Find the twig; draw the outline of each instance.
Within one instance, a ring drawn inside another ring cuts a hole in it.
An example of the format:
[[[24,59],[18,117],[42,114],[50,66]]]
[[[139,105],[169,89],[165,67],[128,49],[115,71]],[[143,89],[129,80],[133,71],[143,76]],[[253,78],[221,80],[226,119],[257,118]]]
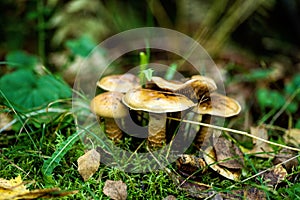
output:
[[[233,129],[217,126],[200,122],[197,122],[189,120],[180,119],[169,117],[168,118],[173,120],[180,121],[187,123],[196,124],[202,126],[204,126],[215,129],[226,131],[238,134],[250,137],[264,142],[269,144],[277,146],[288,149],[295,151],[296,151],[300,152],[300,149],[292,147],[277,143],[269,141],[265,139],[263,139],[259,137],[252,135],[247,132]]]

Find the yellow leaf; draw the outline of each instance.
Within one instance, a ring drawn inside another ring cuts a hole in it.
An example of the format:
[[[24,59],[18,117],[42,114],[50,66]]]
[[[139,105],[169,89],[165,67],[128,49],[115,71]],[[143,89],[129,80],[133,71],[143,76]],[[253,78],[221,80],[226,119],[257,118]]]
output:
[[[21,177],[19,174],[19,176],[13,179],[8,180],[1,178],[0,179],[0,200],[12,200],[25,199],[29,199],[46,198],[50,198],[69,195],[70,194],[74,194],[78,192],[79,191],[62,191],[58,188],[38,189],[30,191],[26,188],[25,184],[29,182],[23,182]]]

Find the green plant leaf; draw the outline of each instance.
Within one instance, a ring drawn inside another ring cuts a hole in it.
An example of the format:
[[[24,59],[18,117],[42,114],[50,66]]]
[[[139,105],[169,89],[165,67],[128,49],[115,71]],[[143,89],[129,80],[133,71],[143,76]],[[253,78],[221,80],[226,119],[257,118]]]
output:
[[[70,87],[61,80],[57,78],[52,75],[38,76],[30,70],[18,70],[10,74],[3,76],[0,80],[0,89],[7,100],[13,105],[16,110],[24,112],[31,110],[35,108],[43,106],[51,102],[61,98],[67,98],[71,97],[71,91]]]
[[[37,57],[34,56],[26,53],[27,52],[21,51],[13,51],[6,55],[6,60],[8,64],[8,67],[12,68],[27,69],[32,69],[36,66],[37,62]]]
[[[85,35],[79,38],[80,39],[68,40],[66,43],[66,45],[71,51],[74,55],[78,55],[83,57],[87,57],[93,49],[94,47],[95,49],[96,45],[91,39],[91,38]]]
[[[274,90],[270,90],[262,88],[262,89],[257,90],[256,95],[259,105],[263,107],[264,108],[268,107],[271,108],[278,108],[282,106],[285,102],[285,100],[284,96],[279,93],[279,92]]]
[[[53,183],[54,182],[52,174],[54,168],[58,166],[61,160],[67,152],[71,149],[75,142],[79,140],[79,135],[84,131],[79,131],[68,137],[69,138],[60,144],[60,145],[52,155],[49,159],[45,160],[44,161],[42,168],[42,173],[44,177],[45,182],[49,184]]]

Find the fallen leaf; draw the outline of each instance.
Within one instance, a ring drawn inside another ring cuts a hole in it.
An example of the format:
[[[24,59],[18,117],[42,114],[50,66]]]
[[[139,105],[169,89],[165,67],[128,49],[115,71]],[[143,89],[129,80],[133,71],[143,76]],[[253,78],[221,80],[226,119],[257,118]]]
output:
[[[257,189],[259,188],[251,187],[247,187],[244,189],[233,190],[228,192],[221,192],[216,194],[212,200],[229,199],[239,199],[256,200],[264,200],[266,199],[266,195],[264,191]]]
[[[92,149],[87,152],[82,156],[79,157],[77,161],[78,165],[78,171],[84,180],[85,181],[87,181],[98,169],[100,165],[100,154],[94,149]]]
[[[172,195],[169,195],[162,200],[176,200],[176,197]]]
[[[219,165],[218,164],[215,151],[213,148],[214,147],[209,147],[205,149],[204,159],[207,164],[212,169],[221,175],[229,179],[233,180],[238,181],[240,176],[241,172],[240,170],[236,170],[228,169]]]
[[[297,153],[291,150],[284,148],[280,150],[280,151],[275,157],[273,161],[273,164],[276,165],[282,163],[286,170],[291,172],[294,169],[299,165],[298,159],[296,158],[293,159],[287,162],[286,161],[296,156],[297,154]]]
[[[271,152],[275,151],[270,147],[270,145],[258,139],[253,139],[253,141],[254,147],[249,151],[247,151],[247,153],[252,154],[254,154],[254,156],[262,158],[272,158],[276,155],[275,154]],[[255,136],[263,139],[268,140],[268,134],[266,129],[262,127],[251,127],[250,130],[251,134]]]
[[[300,144],[300,129],[290,129],[286,131],[283,137],[286,143],[292,144],[296,146],[299,146]]]
[[[0,200],[6,200],[11,199],[9,200],[28,199],[47,198],[51,198],[65,196],[79,192],[77,191],[62,191],[58,188],[37,189],[31,191],[26,188],[25,184],[29,182],[23,182],[21,177],[19,174],[19,176],[13,179],[8,180],[0,178],[0,191],[1,197],[0,195]]]
[[[218,165],[231,169],[242,169],[244,165],[244,161],[242,152],[241,151],[235,144],[223,137],[219,137],[215,143],[214,146],[215,151],[217,160],[218,161]]]
[[[125,200],[127,197],[127,185],[120,180],[118,181],[107,180],[105,183],[103,190],[103,193],[109,197],[114,200]]]
[[[263,178],[267,184],[268,185],[274,187],[279,183],[283,181],[288,174],[285,168],[281,165],[276,165],[275,168],[263,174]]]
[[[176,164],[179,172],[183,175],[185,176],[189,176],[189,177],[193,174],[197,174],[197,172],[203,172],[206,170],[206,166],[207,166],[205,162],[202,158],[199,158],[194,155],[187,154],[183,154],[176,160]]]

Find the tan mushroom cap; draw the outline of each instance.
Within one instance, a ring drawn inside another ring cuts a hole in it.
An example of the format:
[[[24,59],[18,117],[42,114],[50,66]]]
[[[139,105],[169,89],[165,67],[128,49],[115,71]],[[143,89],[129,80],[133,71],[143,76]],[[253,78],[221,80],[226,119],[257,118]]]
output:
[[[99,81],[97,82],[97,86],[107,91],[115,91],[124,93],[133,88],[136,88],[140,86],[138,77],[135,76],[135,75],[128,73],[127,74],[113,75],[107,76],[103,78]]]
[[[138,88],[140,89],[133,89],[129,91],[123,96],[122,100],[125,105],[134,110],[140,110],[155,113],[159,113],[176,112],[185,110],[192,107],[196,105],[196,104],[186,97],[182,95],[169,92],[158,91],[154,90],[146,89]]]
[[[180,88],[184,85],[184,83],[177,81],[172,81],[166,80],[160,77],[154,76],[153,76],[151,80],[160,88],[165,90],[172,91],[176,90]]]
[[[241,107],[239,103],[235,100],[229,97],[217,93],[213,93],[210,95],[210,99],[204,102],[200,102],[193,110],[195,112],[199,114],[208,114],[223,117],[230,117],[236,115],[241,111]]]
[[[126,116],[128,112],[126,107],[122,104],[122,97],[125,95],[119,92],[106,92],[98,95],[93,98],[90,104],[91,111],[97,115],[102,117],[111,118],[122,118]]]

